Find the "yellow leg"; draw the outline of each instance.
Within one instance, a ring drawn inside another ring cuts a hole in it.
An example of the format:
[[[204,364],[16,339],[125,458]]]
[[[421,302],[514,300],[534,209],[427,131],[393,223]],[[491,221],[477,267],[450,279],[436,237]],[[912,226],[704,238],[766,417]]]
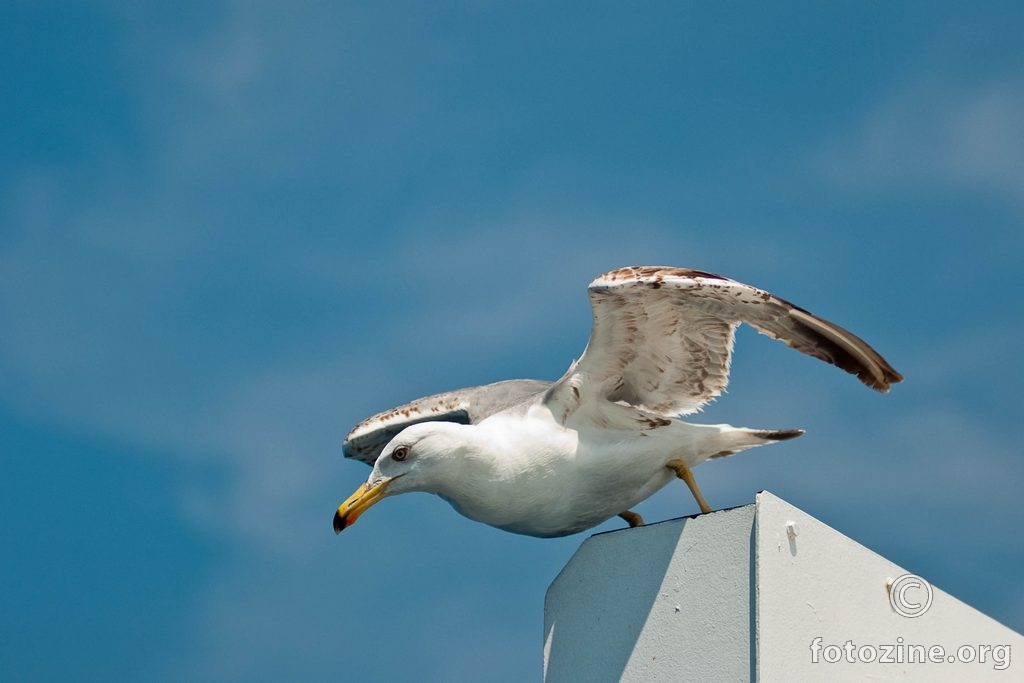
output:
[[[618,516],[626,521],[630,527],[634,527],[643,526],[645,523],[641,515],[632,511],[628,510],[618,514]]]
[[[700,490],[693,476],[692,471],[682,460],[675,459],[668,462],[667,466],[675,472],[679,478],[683,480],[687,485],[703,513],[709,513],[713,510],[708,504]]]

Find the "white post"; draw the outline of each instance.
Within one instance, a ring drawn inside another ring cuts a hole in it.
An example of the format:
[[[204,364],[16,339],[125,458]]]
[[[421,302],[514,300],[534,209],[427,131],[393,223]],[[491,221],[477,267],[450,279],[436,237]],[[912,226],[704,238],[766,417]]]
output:
[[[631,529],[600,534],[587,539],[549,588],[545,603],[544,675],[547,683],[618,681],[801,680],[899,680],[903,681],[1024,680],[1024,662],[1011,663],[1012,651],[1024,659],[1023,637],[867,549],[770,493],[762,492],[753,505]]]

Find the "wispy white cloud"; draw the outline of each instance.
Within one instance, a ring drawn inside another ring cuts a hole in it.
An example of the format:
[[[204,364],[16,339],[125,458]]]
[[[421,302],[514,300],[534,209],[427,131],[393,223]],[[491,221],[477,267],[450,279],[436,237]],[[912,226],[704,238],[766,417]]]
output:
[[[875,189],[890,187],[927,186],[961,187],[1003,198],[1018,204],[1024,201],[1024,141],[1020,121],[1024,120],[1024,83],[1018,78],[991,79],[979,84],[947,84],[928,79],[895,92],[877,105],[853,131],[824,146],[815,163],[836,182],[848,186]]]
[[[907,360],[906,374],[914,379],[916,384],[952,397],[970,387],[970,395],[989,391],[994,383],[1007,380],[1007,373],[1015,377],[1024,366],[1016,352],[1022,335],[1020,319],[1008,318],[988,320],[967,329],[951,328],[943,336],[935,335],[929,340],[929,344]]]

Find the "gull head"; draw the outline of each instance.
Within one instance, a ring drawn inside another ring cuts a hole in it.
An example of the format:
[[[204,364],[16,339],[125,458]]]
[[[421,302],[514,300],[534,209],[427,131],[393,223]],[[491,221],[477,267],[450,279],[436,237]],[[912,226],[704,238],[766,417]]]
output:
[[[472,429],[466,425],[447,422],[424,422],[407,427],[391,440],[378,457],[367,480],[337,508],[333,521],[333,528],[337,534],[354,523],[362,513],[385,497],[413,491],[437,493],[442,487],[451,469],[445,466],[456,461],[466,448],[466,432]]]

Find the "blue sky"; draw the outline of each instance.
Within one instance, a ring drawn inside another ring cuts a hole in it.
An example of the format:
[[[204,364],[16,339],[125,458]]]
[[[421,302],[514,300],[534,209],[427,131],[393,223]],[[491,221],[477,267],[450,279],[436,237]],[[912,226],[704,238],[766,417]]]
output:
[[[369,472],[363,464],[342,461],[339,444],[350,427],[369,414],[427,393],[514,377],[556,378],[583,348],[590,328],[585,284],[605,270],[628,264],[677,264],[719,272],[766,288],[855,331],[877,347],[908,379],[886,396],[750,332],[740,335],[730,392],[701,417],[709,422],[809,430],[805,438],[702,466],[695,473],[713,507],[740,506],[767,489],[1017,630],[1024,630],[1022,460],[1018,433],[1022,319],[1017,292],[1024,269],[1024,49],[1020,3],[644,3],[267,4],[263,3],[12,3],[0,8],[0,322],[0,501],[4,606],[0,667],[16,680],[528,680],[540,677],[543,591],[587,534],[552,541],[518,537],[468,522],[435,497],[411,494],[384,502],[336,539],[329,523],[335,507]],[[697,512],[686,487],[671,486],[638,508],[650,521]]]

